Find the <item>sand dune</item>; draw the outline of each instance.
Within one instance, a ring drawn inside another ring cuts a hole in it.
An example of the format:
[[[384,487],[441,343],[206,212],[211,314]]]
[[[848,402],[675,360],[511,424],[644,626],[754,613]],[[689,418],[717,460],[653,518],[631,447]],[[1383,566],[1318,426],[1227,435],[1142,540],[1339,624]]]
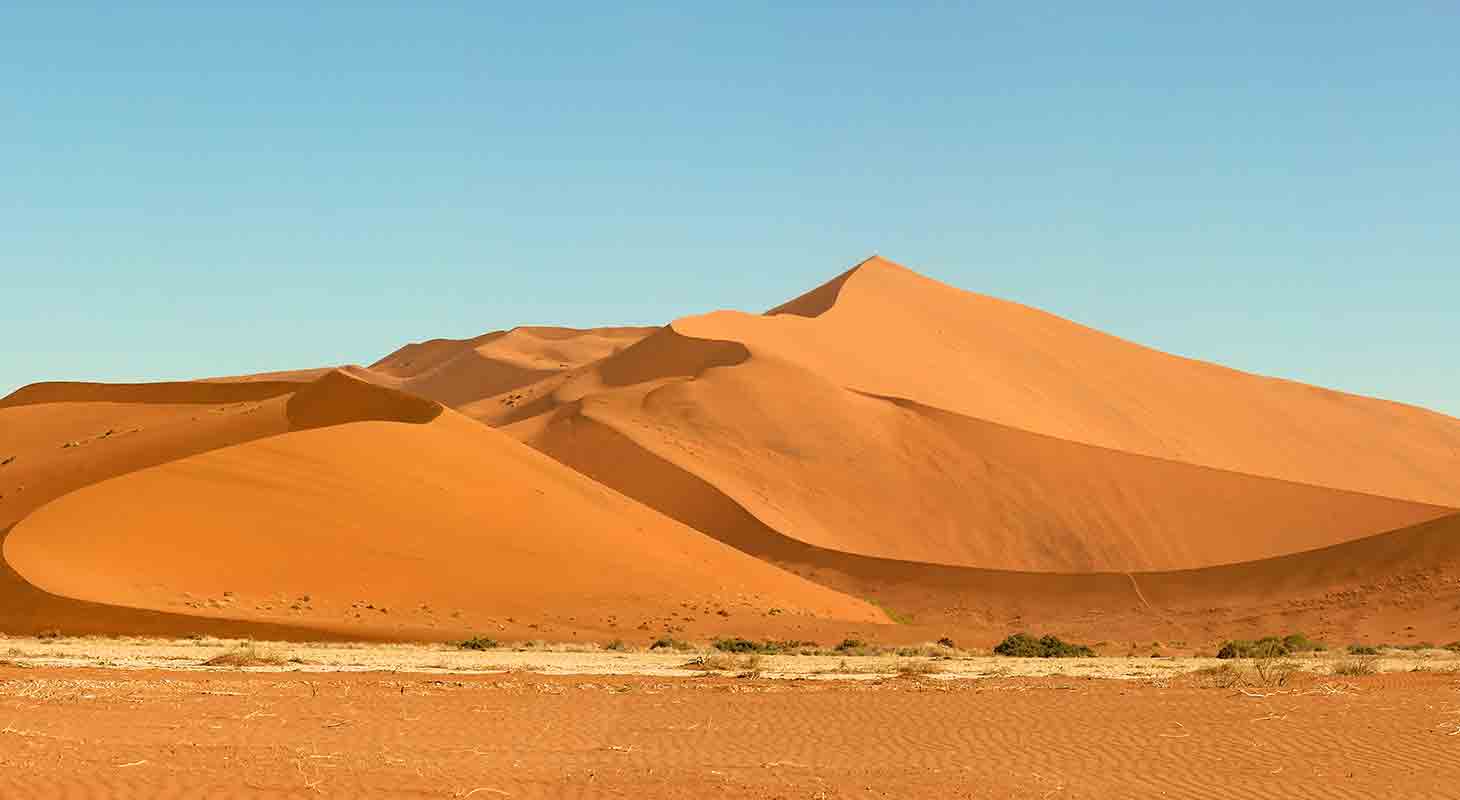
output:
[[[854,596],[872,598],[902,621],[897,635],[912,640],[951,635],[1000,638],[1000,633],[1030,625],[1096,639],[1205,641],[1213,637],[1301,629],[1336,641],[1454,639],[1453,607],[1460,602],[1460,513],[1326,547],[1276,557],[1192,570],[1061,573],[976,568],[871,556],[813,545],[772,528],[702,478],[642,448],[612,428],[580,414],[566,411],[537,435],[536,445],[589,475],[735,547],[805,577]]]
[[[1198,637],[1281,622],[1347,635],[1405,636],[1453,629],[1460,494],[1460,421],[1416,408],[1244,373],[1157,352],[1027,307],[954,289],[875,257],[763,315],[719,311],[655,328],[525,328],[409,345],[371,365],[159,384],[36,383],[0,401],[0,504],[6,563],[0,571],[0,629],[180,633],[203,625],[374,638],[444,637],[478,629],[541,638],[737,633],[930,638],[945,632],[985,636],[1033,622],[1099,637]],[[873,598],[903,626],[857,598]]]
[[[383,382],[453,407],[492,397],[608,356],[633,344],[655,329],[649,328],[614,327],[583,330],[545,327],[520,327],[463,340],[438,339],[403,347],[367,368]]]
[[[1422,409],[1250,374],[1149,349],[1028,307],[946,286],[888,261],[876,258],[766,317],[725,311],[676,321],[673,327],[685,336],[742,343],[756,356],[773,356],[798,365],[838,385],[873,394],[901,397],[958,414],[1083,443],[1222,469],[1453,507],[1460,505],[1460,421]]]
[[[997,569],[1060,572],[1202,568],[1315,549],[1444,516],[1452,504],[1411,500],[1408,494],[1460,498],[1460,475],[1444,447],[1410,451],[1411,440],[1460,441],[1460,421],[1405,407],[1247,375],[1150,351],[1028,309],[944,287],[875,259],[763,317],[725,312],[678,321],[622,352],[520,391],[515,415],[471,405],[462,409],[580,468],[606,460],[597,443],[578,448],[549,429],[573,414],[608,427],[632,444],[693,474],[772,529],[817,547],[876,557]],[[1040,433],[1075,418],[1131,420],[1163,441],[1181,442],[1203,424],[1218,432],[1250,424],[1248,406],[1265,403],[1283,412],[1230,443],[1202,428],[1199,439],[1210,453],[1220,446],[1239,469],[1211,467],[1184,448],[1111,447],[1086,440],[1120,438],[1091,422],[1082,438]],[[1192,409],[1184,376],[1148,377],[1147,385],[1169,397],[1109,397],[1102,364],[1144,359],[1149,370],[1184,371],[1243,401]],[[989,409],[990,397],[1012,385],[1031,387],[1059,409],[1037,420],[1019,399],[986,418],[949,408]],[[1055,373],[1022,342],[1052,339],[1074,357],[1092,359],[1079,375]],[[613,469],[598,478],[661,509],[632,470]],[[939,329],[918,321],[923,307],[934,308]],[[1394,496],[1354,489],[1352,483],[1396,489]],[[1302,468],[1273,469],[1274,453]],[[1022,427],[996,421],[1017,409]],[[927,364],[930,350],[949,362],[936,369]],[[848,305],[863,318],[839,322]],[[1313,419],[1332,426],[1318,438]],[[969,341],[998,356],[978,356]]]
[[[530,620],[549,629],[606,631],[651,620],[672,626],[680,605],[724,607],[729,613],[761,615],[775,607],[790,621],[807,615],[875,623],[882,615],[867,604],[808,582],[740,553],[601,486],[501,434],[451,412],[426,423],[358,422],[277,436],[172,462],[82,489],[40,508],[14,529],[5,543],[5,558],[27,579],[50,592],[79,599],[161,610],[193,608],[196,613],[398,635],[456,635],[472,629],[491,630],[506,617]]]
[[[613,429],[625,439],[707,481],[770,527],[818,547],[879,557],[991,568],[1063,572],[1189,568],[1249,560],[1319,547],[1443,516],[1448,509],[1205,468],[1064,441],[920,406],[847,391],[772,358],[757,358],[729,369],[711,369],[698,378],[585,396],[566,412],[509,429],[567,464],[626,463],[633,458],[591,436],[575,447],[573,415]],[[658,508],[634,470],[612,469],[594,477]],[[713,526],[696,526],[719,536]]]

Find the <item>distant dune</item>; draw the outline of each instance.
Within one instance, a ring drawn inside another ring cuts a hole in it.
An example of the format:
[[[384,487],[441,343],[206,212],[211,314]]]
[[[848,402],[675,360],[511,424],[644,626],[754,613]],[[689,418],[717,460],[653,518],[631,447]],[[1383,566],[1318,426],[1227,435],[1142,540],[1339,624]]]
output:
[[[1158,352],[1015,303],[961,291],[876,257],[763,315],[719,311],[654,328],[524,328],[409,345],[370,365],[163,384],[33,384],[0,401],[0,518],[7,571],[0,573],[0,631],[58,627],[118,632],[230,625],[282,634],[438,639],[481,629],[536,638],[713,634],[835,636],[850,630],[912,640],[954,632],[989,637],[1013,627],[1055,628],[1102,638],[1192,638],[1298,624],[1337,636],[1460,636],[1460,623],[1445,611],[1460,599],[1460,420],[1417,408],[1254,375]]]

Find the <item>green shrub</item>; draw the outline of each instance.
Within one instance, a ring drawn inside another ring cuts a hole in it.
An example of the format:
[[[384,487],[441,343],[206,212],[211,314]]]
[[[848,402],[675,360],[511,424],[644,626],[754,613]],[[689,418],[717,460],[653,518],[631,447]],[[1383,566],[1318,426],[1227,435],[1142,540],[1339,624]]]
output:
[[[804,649],[816,647],[816,643],[811,641],[795,640],[766,640],[759,642],[739,637],[715,639],[712,644],[714,648],[723,652],[736,653],[753,653],[771,655],[786,653],[794,653]]]
[[[716,639],[713,643],[714,648],[723,652],[738,653],[747,653],[758,652],[759,646],[753,641],[738,637]]]
[[[1274,658],[1290,655],[1295,649],[1288,644],[1288,640],[1272,636],[1268,636],[1254,641],[1244,640],[1230,640],[1224,643],[1215,656],[1220,659],[1247,658]]]
[[[1060,658],[1073,657],[1091,657],[1096,654],[1088,645],[1067,643],[1053,635],[1046,635],[1037,639],[1023,632],[1010,635],[993,649],[994,653],[1005,656],[1018,657]]]
[[[657,639],[650,645],[650,650],[671,649],[677,651],[687,651],[693,649],[693,645],[677,639],[665,637]]]

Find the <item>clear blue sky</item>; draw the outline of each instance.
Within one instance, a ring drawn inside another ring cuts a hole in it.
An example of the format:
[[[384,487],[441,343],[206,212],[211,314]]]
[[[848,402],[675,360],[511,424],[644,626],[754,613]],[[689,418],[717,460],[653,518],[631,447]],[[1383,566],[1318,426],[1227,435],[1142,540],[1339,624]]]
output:
[[[1171,352],[1460,413],[1460,10],[1452,3],[1229,3],[1071,4],[1031,11],[1029,3],[887,7],[719,4],[714,9],[475,3],[363,8],[274,3],[145,5],[6,4],[0,18],[0,393],[39,379],[155,380],[373,360],[410,339],[468,335],[516,324],[657,323],[722,306],[760,311],[824,280],[874,251],[964,288],[1016,299]]]

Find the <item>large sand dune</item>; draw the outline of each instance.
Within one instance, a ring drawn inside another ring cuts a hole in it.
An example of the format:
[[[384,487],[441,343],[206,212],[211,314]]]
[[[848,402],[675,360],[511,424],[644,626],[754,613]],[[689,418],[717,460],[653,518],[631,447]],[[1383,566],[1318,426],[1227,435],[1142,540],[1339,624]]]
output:
[[[0,530],[10,529],[0,579],[0,630],[186,631],[198,623],[370,637],[438,637],[477,629],[546,638],[732,633],[834,636],[848,630],[908,639],[1052,626],[1097,637],[1194,638],[1288,622],[1335,635],[1406,637],[1460,632],[1453,615],[1460,498],[1460,421],[1417,408],[1254,375],[1161,353],[1024,306],[955,289],[876,257],[763,315],[719,311],[657,328],[524,328],[409,345],[367,367],[304,370],[164,385],[34,384],[0,403],[0,492]],[[895,625],[860,598],[871,598],[907,625]]]

